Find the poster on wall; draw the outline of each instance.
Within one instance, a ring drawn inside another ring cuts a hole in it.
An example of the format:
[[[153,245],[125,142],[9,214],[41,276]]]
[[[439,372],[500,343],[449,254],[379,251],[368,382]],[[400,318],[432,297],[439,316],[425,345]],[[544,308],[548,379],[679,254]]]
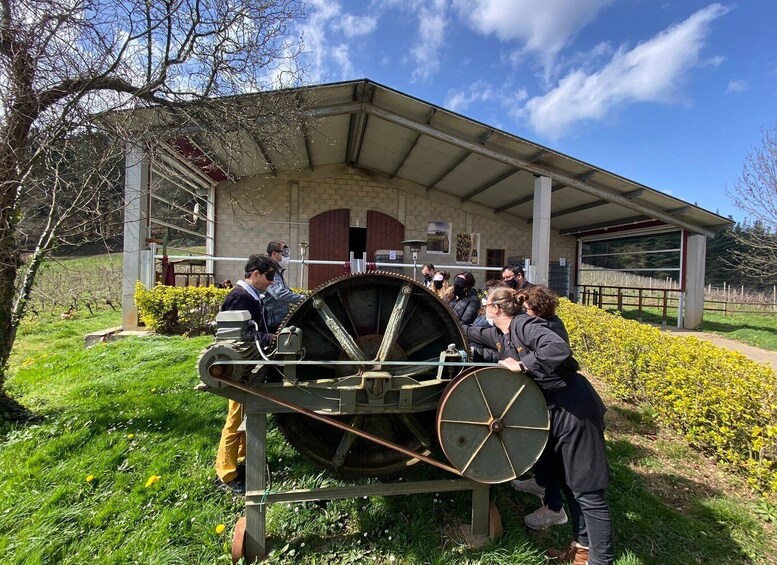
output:
[[[480,234],[472,233],[458,233],[456,241],[456,263],[465,264],[478,265],[480,260]]]
[[[428,254],[449,254],[452,228],[452,224],[448,222],[434,221],[429,221],[427,229],[427,248],[426,250]]]

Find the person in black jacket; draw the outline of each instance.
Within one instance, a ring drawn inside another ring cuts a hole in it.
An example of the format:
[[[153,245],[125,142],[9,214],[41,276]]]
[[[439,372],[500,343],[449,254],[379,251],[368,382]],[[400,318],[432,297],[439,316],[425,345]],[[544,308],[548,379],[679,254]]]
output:
[[[265,291],[275,277],[277,264],[269,257],[262,255],[251,255],[245,266],[245,280],[239,280],[223,302],[221,311],[247,310],[257,326],[255,337],[263,348],[270,345],[273,337],[267,327],[265,311],[260,294]],[[217,476],[213,483],[219,488],[229,490],[236,494],[245,494],[244,466],[239,465],[240,459],[245,459],[245,432],[238,431],[243,419],[243,405],[229,399],[226,421],[222,431],[215,464]]]
[[[548,322],[538,317],[522,315],[523,300],[519,292],[509,288],[497,288],[489,294],[486,305],[486,314],[495,326],[486,328],[467,327],[467,336],[471,343],[496,350],[501,358],[500,363],[511,371],[524,373],[534,380],[543,393],[550,413],[551,427],[548,441],[563,467],[565,478],[564,492],[570,511],[574,540],[566,552],[555,552],[555,556],[592,565],[611,565],[614,561],[612,519],[604,492],[610,481],[604,438],[604,406],[599,396],[587,380],[578,371],[579,367],[568,344],[552,330]]]
[[[464,325],[472,324],[477,317],[481,303],[474,288],[475,280],[471,272],[466,271],[456,275],[453,282],[453,296],[449,304],[459,320]]]
[[[525,277],[524,269],[517,265],[509,265],[502,268],[501,278],[508,287],[519,290],[525,290],[533,286]]]
[[[562,494],[563,470],[561,462],[554,452],[552,442],[549,442],[534,467],[534,477],[526,480],[512,480],[511,485],[517,490],[538,496],[543,500],[543,507],[525,517],[524,521],[529,528],[536,530],[542,530],[554,525],[567,523],[567,516],[564,510]],[[519,292],[519,300],[522,300],[525,313],[529,316],[537,316],[547,321],[553,331],[569,345],[569,337],[563,321],[555,314],[559,303],[557,295],[544,285],[535,285]]]

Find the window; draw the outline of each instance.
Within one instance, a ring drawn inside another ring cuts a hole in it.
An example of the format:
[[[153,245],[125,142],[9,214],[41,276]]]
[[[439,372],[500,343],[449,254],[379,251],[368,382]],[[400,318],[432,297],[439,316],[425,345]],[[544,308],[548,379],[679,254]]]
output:
[[[505,263],[505,249],[486,249],[486,267],[503,267]],[[499,279],[501,275],[499,271],[487,271],[486,276],[486,280]]]

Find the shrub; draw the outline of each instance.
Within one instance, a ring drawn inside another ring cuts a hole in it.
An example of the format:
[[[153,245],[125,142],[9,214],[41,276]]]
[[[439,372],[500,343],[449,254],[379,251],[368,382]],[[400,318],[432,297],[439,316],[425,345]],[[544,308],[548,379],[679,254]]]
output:
[[[616,396],[627,401],[652,405],[659,420],[684,435],[691,444],[727,464],[746,472],[751,486],[761,492],[777,492],[777,376],[768,366],[754,362],[740,353],[724,349],[692,337],[680,337],[595,308],[574,304],[563,300],[559,312],[569,332],[571,343],[577,357],[585,369],[606,381]]]
[[[203,332],[209,322],[214,319],[229,290],[213,287],[179,287],[158,285],[150,289],[138,282],[135,291],[135,302],[138,308],[140,320],[149,328],[161,334],[170,335],[176,334],[193,335]]]

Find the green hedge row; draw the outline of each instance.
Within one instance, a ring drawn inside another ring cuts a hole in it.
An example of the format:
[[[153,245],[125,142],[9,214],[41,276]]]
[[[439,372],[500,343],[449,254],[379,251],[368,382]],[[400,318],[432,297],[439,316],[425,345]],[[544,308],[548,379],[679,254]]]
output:
[[[135,290],[135,302],[138,308],[139,318],[148,328],[165,335],[194,335],[204,332],[208,323],[214,320],[229,290],[212,287],[180,287],[160,285],[148,289],[141,283],[137,283]]]
[[[692,337],[682,337],[594,308],[571,303],[564,299],[558,313],[565,322],[575,354],[587,371],[605,380],[616,396],[626,401],[651,405],[660,421],[683,434],[691,444],[721,461],[746,472],[750,485],[759,492],[777,492],[777,374],[766,365],[754,362],[740,353],[724,349]]]

